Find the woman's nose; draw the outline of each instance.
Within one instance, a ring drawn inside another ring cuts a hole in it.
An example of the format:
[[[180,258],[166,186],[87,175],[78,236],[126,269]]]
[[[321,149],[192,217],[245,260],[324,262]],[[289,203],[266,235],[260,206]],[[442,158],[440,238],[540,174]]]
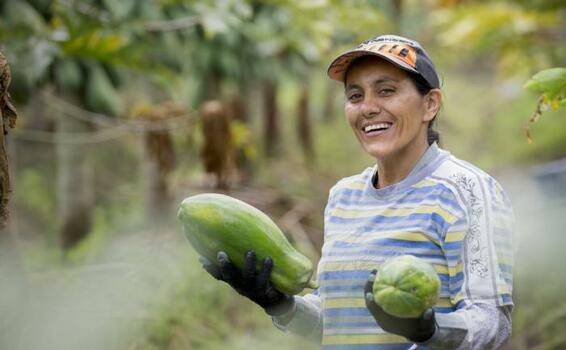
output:
[[[376,116],[380,114],[381,110],[381,108],[378,101],[374,98],[368,96],[362,101],[361,110],[361,115],[367,118],[371,118]]]

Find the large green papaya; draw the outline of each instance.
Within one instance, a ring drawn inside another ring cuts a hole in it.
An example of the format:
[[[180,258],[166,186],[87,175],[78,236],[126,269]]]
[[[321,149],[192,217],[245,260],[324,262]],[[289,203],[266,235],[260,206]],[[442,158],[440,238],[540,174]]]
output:
[[[258,271],[263,258],[268,256],[272,258],[274,263],[271,277],[271,281],[278,290],[285,293],[294,295],[300,292],[306,287],[316,288],[316,283],[311,280],[313,269],[311,261],[306,257],[295,250],[275,223],[265,214],[256,208],[240,200],[222,194],[205,193],[186,198],[182,203],[178,212],[178,218],[182,222],[185,234],[191,244],[198,253],[214,262],[218,251],[225,251],[231,260],[237,267],[242,268],[245,254],[248,250],[255,250],[258,260]]]
[[[392,315],[403,318],[413,318],[418,317],[426,310],[435,305],[439,297],[440,281],[435,269],[430,264],[423,260],[412,255],[401,255],[387,260],[381,267],[376,276],[373,286],[373,293],[375,302],[381,306],[384,311]]]

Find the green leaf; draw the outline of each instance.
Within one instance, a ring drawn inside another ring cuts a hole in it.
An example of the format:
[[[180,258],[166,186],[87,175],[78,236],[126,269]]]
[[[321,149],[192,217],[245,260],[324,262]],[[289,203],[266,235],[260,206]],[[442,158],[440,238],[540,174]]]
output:
[[[524,87],[529,90],[545,94],[548,100],[552,100],[564,93],[566,89],[566,68],[560,67],[552,68],[541,71],[534,75],[530,80],[525,83]]]
[[[122,0],[118,1],[114,0],[103,0],[104,5],[108,10],[111,14],[114,19],[119,21],[127,18],[130,14],[134,10],[136,5],[136,1],[132,0]]]
[[[40,33],[44,31],[46,26],[44,21],[40,14],[29,4],[25,1],[11,0],[7,0],[4,4],[0,4],[0,9],[3,13],[3,18],[6,22],[9,25],[22,27],[35,33]]]
[[[124,107],[122,101],[110,81],[107,75],[100,65],[96,62],[90,62],[88,66],[89,73],[84,96],[85,104],[88,109],[94,112],[115,116],[122,114]]]

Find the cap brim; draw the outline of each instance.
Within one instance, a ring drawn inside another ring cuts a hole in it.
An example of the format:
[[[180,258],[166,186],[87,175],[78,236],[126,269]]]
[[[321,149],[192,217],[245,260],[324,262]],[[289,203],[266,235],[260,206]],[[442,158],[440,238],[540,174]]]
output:
[[[399,67],[400,68],[411,72],[418,73],[418,71],[414,68],[401,60],[397,60],[390,57],[381,53],[365,50],[351,50],[340,55],[332,61],[327,70],[327,74],[329,78],[335,80],[343,82],[347,71],[352,62],[357,58],[365,56],[376,56],[382,58],[387,61]]]

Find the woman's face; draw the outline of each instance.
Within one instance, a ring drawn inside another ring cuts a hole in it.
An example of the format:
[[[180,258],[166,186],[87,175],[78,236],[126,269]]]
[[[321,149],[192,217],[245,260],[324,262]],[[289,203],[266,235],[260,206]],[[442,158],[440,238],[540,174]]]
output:
[[[393,159],[405,156],[412,152],[423,152],[428,147],[427,138],[427,130],[428,122],[433,119],[440,105],[440,93],[439,89],[434,89],[425,96],[420,95],[407,73],[394,65],[377,57],[370,57],[362,59],[351,67],[347,74],[345,84],[345,113],[349,123],[362,146],[368,154],[378,159]]]

